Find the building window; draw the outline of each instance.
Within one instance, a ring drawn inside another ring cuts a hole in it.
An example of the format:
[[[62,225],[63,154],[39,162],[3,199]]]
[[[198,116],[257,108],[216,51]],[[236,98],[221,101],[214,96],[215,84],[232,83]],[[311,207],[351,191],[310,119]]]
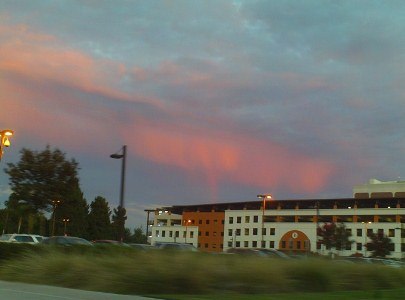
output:
[[[240,241],[238,241],[235,243],[235,247],[238,248],[240,247]]]
[[[198,236],[201,236],[201,231],[198,231]]]
[[[357,236],[360,237],[362,236],[362,229],[357,229]]]
[[[234,243],[232,241],[228,241],[228,247],[231,247],[229,248],[233,247],[232,243]]]
[[[245,233],[243,234],[248,235],[249,235],[249,228],[245,228]]]
[[[395,229],[389,229],[388,236],[391,237],[395,237]]]
[[[241,216],[237,217],[237,223],[241,223],[241,217],[239,217]]]
[[[200,224],[202,224],[202,220],[200,218],[199,223]]]
[[[192,231],[190,231],[190,238],[193,238],[194,236],[194,232]]]
[[[212,247],[214,249],[216,249],[216,244],[213,244]]]
[[[229,224],[233,224],[233,217],[229,217]]]
[[[253,218],[253,222],[256,223],[258,223],[258,216],[254,216]]]
[[[289,242],[289,249],[293,249],[293,242],[291,239]]]
[[[159,237],[159,230],[156,230],[155,236],[158,237]]]
[[[249,242],[248,241],[244,241],[244,247],[247,248],[249,247]]]
[[[205,243],[205,248],[208,248],[208,243]]]
[[[265,236],[266,234],[266,228],[262,228],[262,235]]]
[[[384,230],[382,229],[378,229],[378,235],[379,235],[383,236],[384,234]]]
[[[296,245],[297,249],[301,249],[301,241],[297,241]]]
[[[389,251],[394,252],[395,250],[395,244],[394,243],[390,243],[389,246]]]
[[[216,237],[217,236],[217,232],[213,232],[213,236]]]
[[[261,248],[266,248],[266,241],[261,241]]]
[[[214,222],[214,224],[217,224],[218,222],[219,221],[215,219]]]
[[[173,237],[173,231],[169,231],[169,237]]]
[[[258,233],[258,228],[253,228],[253,235],[257,235]]]
[[[209,236],[209,232],[207,230],[205,233],[205,236]]]
[[[245,223],[249,223],[250,221],[250,216],[245,216]]]
[[[270,241],[270,248],[275,248],[275,242],[274,241]]]
[[[369,237],[373,234],[373,230],[371,229],[367,229],[367,236]],[[379,228],[379,232],[380,234],[380,230]]]
[[[361,251],[362,249],[362,243],[357,243],[356,245],[356,249],[357,251]]]
[[[179,231],[176,231],[175,233],[175,237],[178,238],[179,236]]]
[[[270,235],[275,235],[275,228],[270,228]]]
[[[257,248],[257,241],[253,241],[252,243],[252,247]]]
[[[206,223],[207,225],[210,224],[210,220],[206,220]]]
[[[228,236],[232,236],[233,232],[232,234],[232,229],[228,229]]]
[[[282,241],[281,244],[281,248],[284,249],[286,248],[286,241]]]
[[[241,234],[241,230],[240,229],[236,229],[235,234],[236,236],[240,236]]]

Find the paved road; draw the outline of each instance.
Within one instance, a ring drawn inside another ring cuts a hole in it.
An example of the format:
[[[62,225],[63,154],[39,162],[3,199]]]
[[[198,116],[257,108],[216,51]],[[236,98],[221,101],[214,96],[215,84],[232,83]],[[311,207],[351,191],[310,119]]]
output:
[[[105,293],[86,291],[64,288],[40,285],[36,285],[12,282],[0,281],[0,299],[3,300],[54,300],[151,300],[152,298],[137,296],[121,295]]]

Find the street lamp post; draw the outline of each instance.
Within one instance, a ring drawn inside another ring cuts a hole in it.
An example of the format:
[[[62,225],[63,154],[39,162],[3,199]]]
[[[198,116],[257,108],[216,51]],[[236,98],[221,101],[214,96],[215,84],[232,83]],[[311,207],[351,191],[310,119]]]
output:
[[[52,231],[52,236],[54,236],[55,230],[55,224],[56,210],[57,206],[62,202],[59,200],[52,200],[53,208],[53,214]]]
[[[69,218],[63,218],[62,220],[64,223],[64,235],[67,236],[67,223],[71,221],[70,220]]]
[[[268,200],[272,199],[272,196],[269,194],[261,194],[257,195],[257,198],[262,199],[262,220],[261,237],[261,248],[265,248],[264,235],[264,218],[265,212],[266,200]]]
[[[185,243],[187,243],[187,238],[188,230],[188,226],[191,222],[191,220],[188,220],[184,222],[186,223],[185,227],[186,225],[185,239]]]
[[[368,224],[372,224],[372,222],[368,221],[370,222],[362,222],[364,225],[364,232],[365,230],[364,235],[364,257],[366,257],[367,253],[367,245],[368,235],[367,230],[368,232],[367,228],[368,230]]]
[[[8,129],[0,131],[0,162],[3,154],[3,146],[5,147],[9,147],[11,144],[9,138],[15,133],[11,130]]]
[[[115,154],[110,155],[111,158],[116,159],[122,159],[121,178],[120,198],[120,206],[122,210],[124,207],[124,203],[125,183],[125,179],[126,159],[126,150],[127,146],[123,145],[122,149],[122,154],[115,153]],[[125,218],[123,221],[123,225],[121,229],[120,238],[120,239],[122,243],[124,238],[125,224]]]
[[[150,218],[150,214],[151,212],[155,212],[155,209],[146,209],[143,211],[147,212],[147,216],[146,229],[146,236],[148,240],[149,234],[149,228]]]

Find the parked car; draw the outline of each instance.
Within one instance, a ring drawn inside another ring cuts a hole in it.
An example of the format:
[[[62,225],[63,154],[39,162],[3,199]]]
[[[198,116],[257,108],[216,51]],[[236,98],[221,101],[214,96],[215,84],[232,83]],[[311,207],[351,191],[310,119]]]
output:
[[[143,251],[147,251],[153,249],[157,249],[151,245],[147,244],[131,243],[128,244],[128,245],[133,248],[139,250]]]
[[[267,255],[257,249],[243,248],[230,248],[228,249],[227,249],[226,253],[230,254],[234,254],[246,256],[252,256],[267,257]]]
[[[193,245],[185,243],[172,243],[169,242],[165,243],[156,243],[155,246],[157,249],[164,250],[170,250],[189,251],[196,252],[198,251]]]
[[[90,242],[82,238],[69,236],[54,236],[43,240],[41,244],[52,245],[61,245],[65,246],[80,245],[86,245],[90,246],[94,245]]]
[[[17,243],[22,243],[37,244],[41,242],[41,241],[45,238],[39,235],[27,234],[4,234],[0,236],[0,242]]]
[[[260,249],[256,249],[266,255],[268,257],[272,258],[287,259],[291,259],[291,257],[290,257],[286,254],[285,253],[275,249],[271,249],[259,248]]]

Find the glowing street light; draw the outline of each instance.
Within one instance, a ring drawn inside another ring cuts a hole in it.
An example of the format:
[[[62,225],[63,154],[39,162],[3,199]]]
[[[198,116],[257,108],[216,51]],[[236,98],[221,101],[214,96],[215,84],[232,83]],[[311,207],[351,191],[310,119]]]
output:
[[[261,248],[265,248],[264,235],[264,217],[266,204],[266,200],[271,200],[272,198],[271,194],[260,194],[256,196],[258,197],[256,198],[262,199],[262,221],[261,238]]]
[[[3,154],[3,146],[5,147],[9,147],[11,144],[9,138],[15,133],[11,130],[8,129],[0,131],[0,162]]]
[[[53,200],[51,201],[53,205],[53,214],[52,231],[52,236],[54,236],[55,230],[55,224],[56,210],[57,206],[61,203],[61,200]]]
[[[67,223],[71,221],[70,220],[69,218],[63,218],[62,220],[64,224],[64,234],[66,237],[67,233],[67,229],[66,231],[67,227]]]
[[[190,225],[192,221],[190,219],[186,220],[188,221],[184,220],[186,228],[185,237],[185,243],[187,243],[188,226]]]

